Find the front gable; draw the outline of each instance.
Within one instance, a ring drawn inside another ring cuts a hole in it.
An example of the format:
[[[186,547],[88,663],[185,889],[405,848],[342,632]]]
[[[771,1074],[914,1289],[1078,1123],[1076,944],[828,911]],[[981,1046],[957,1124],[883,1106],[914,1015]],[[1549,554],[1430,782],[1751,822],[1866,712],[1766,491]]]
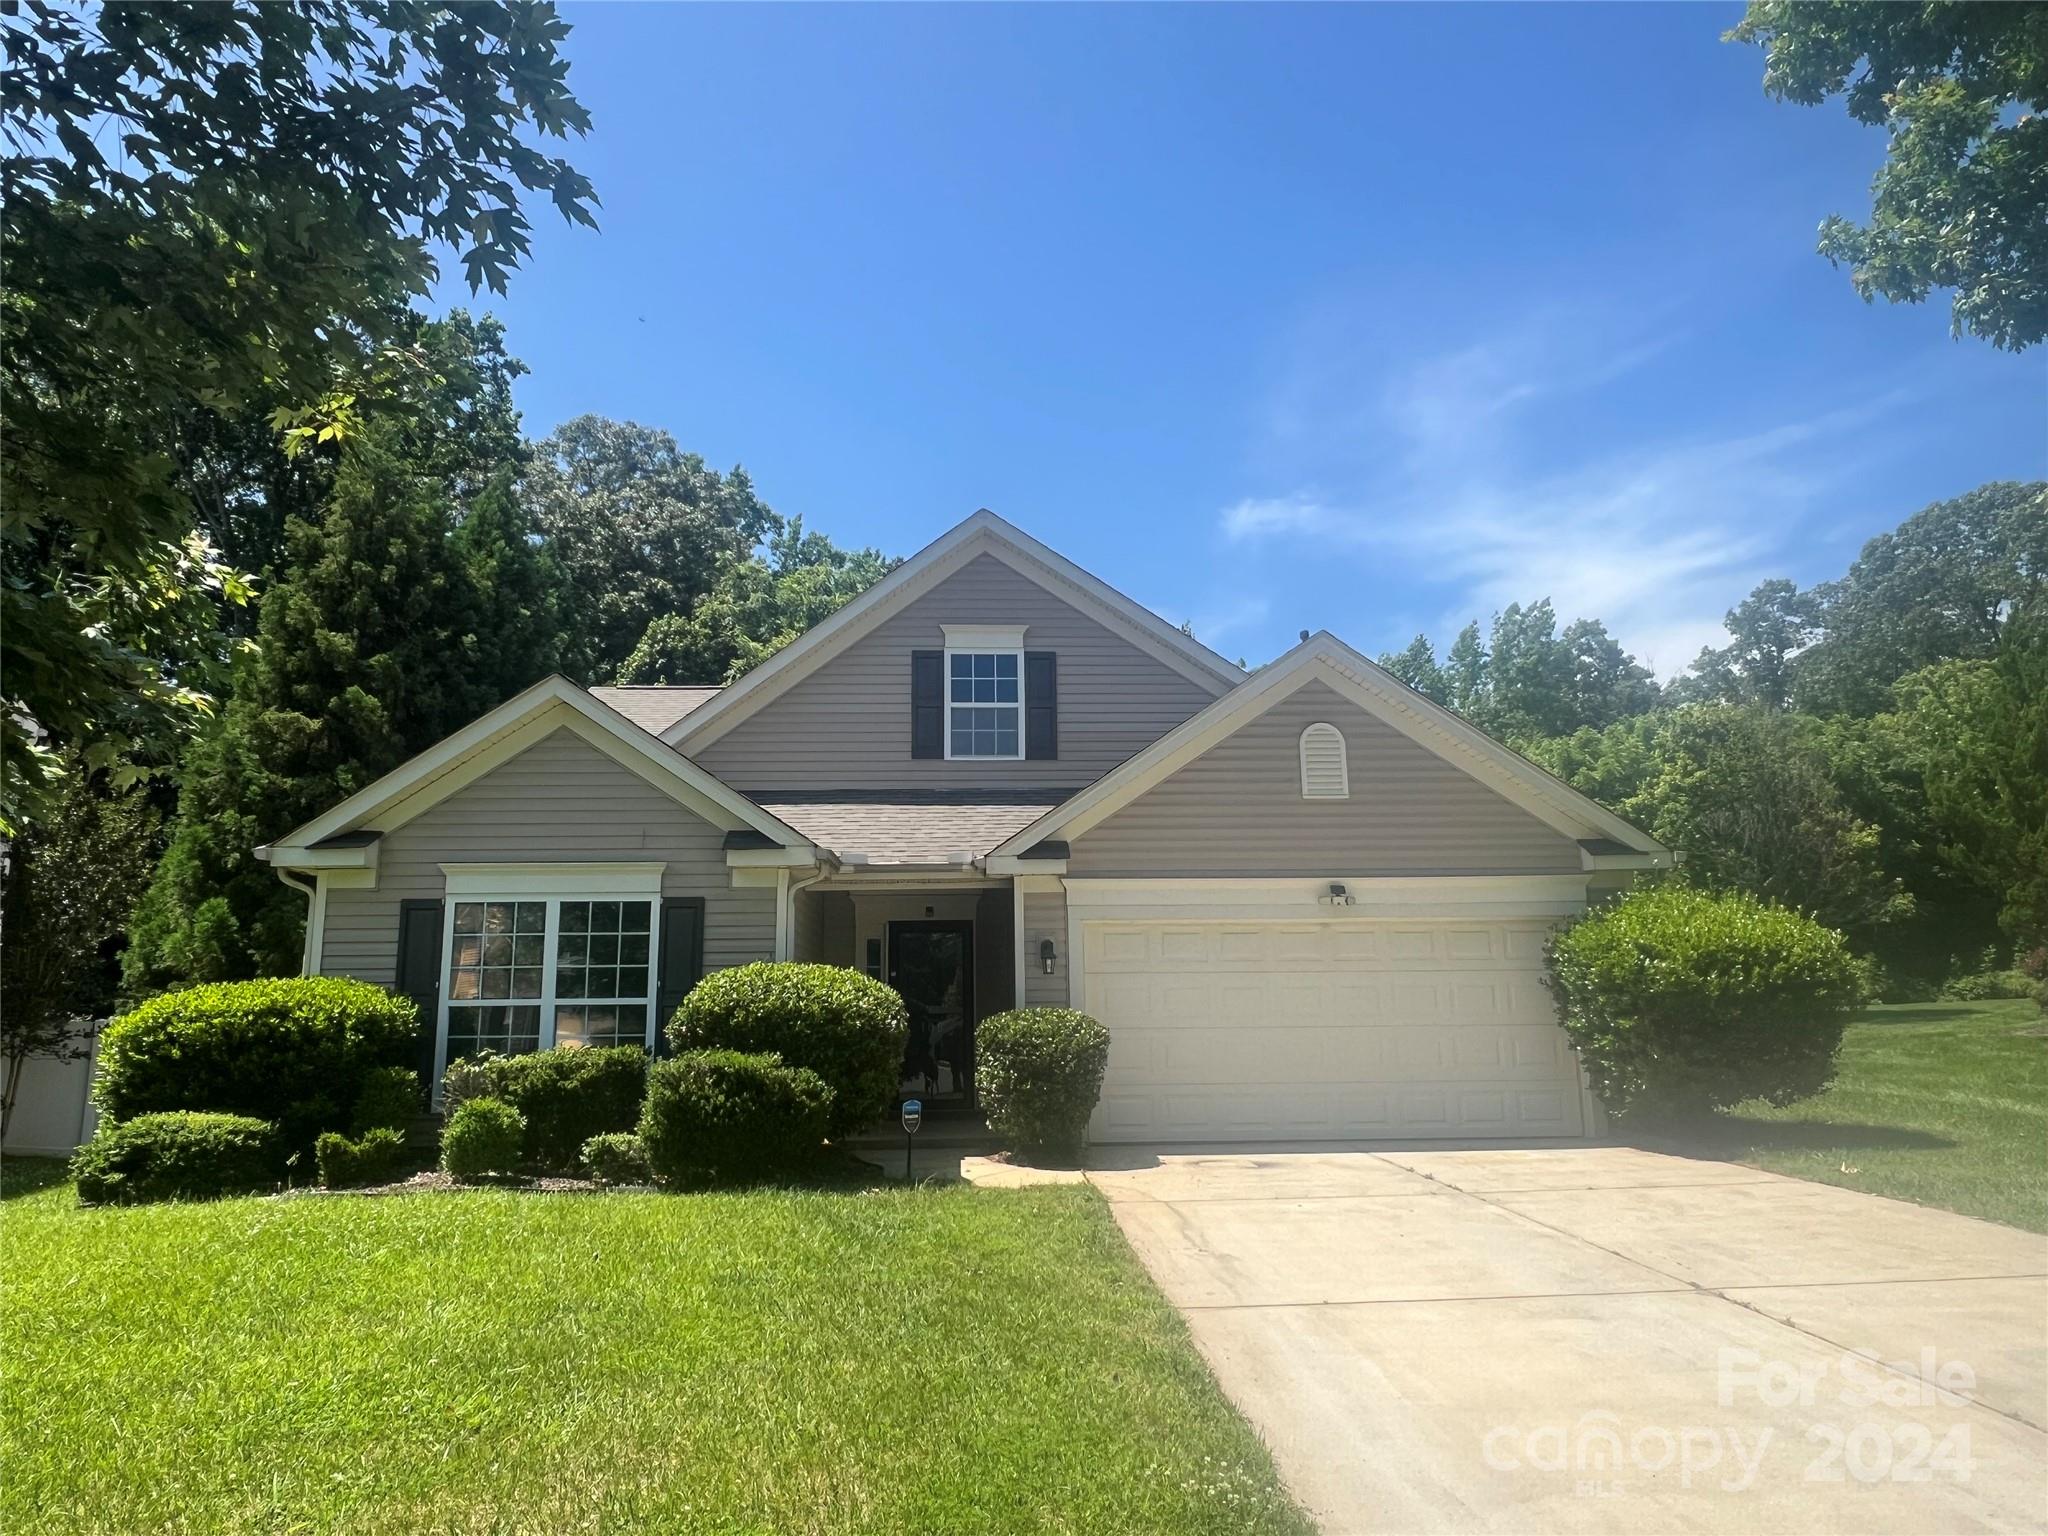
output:
[[[991,851],[993,858],[1045,857],[1046,850],[1078,847],[1104,826],[1149,799],[1139,815],[1123,821],[1083,859],[1099,875],[1109,864],[1142,863],[1146,873],[1214,871],[1247,875],[1264,861],[1330,870],[1326,849],[1368,859],[1369,870],[1394,857],[1413,873],[1669,868],[1677,856],[1639,829],[1411,688],[1328,633],[1321,631]],[[1420,841],[1401,851],[1403,827],[1358,804],[1343,780],[1349,762],[1365,770],[1364,792],[1391,800]],[[1170,843],[1214,844],[1211,819],[1247,828],[1238,855],[1219,845],[1204,853],[1176,851]],[[1274,835],[1305,836],[1313,825],[1319,847],[1298,854],[1257,846]],[[1175,779],[1167,795],[1148,799]]]
[[[708,818],[709,804],[693,808],[622,764],[575,729],[562,724],[380,836],[375,886],[326,882],[312,969],[321,974],[349,975],[388,986],[395,984],[401,906],[409,900],[441,901],[447,886],[446,866],[530,868],[623,864],[659,867],[661,896],[706,899],[705,949],[708,966],[741,963],[773,954],[776,923],[773,888],[733,888],[726,852],[727,830]]]
[[[1577,843],[1317,680],[1310,679],[1239,729],[1072,841],[1067,867],[1069,875],[1121,877],[1274,876],[1318,872],[1352,877],[1475,874],[1577,873],[1582,866]],[[1311,735],[1309,796],[1304,794],[1302,737],[1312,727],[1334,728]],[[1341,755],[1316,751],[1324,742],[1341,743]]]
[[[722,730],[695,733],[688,717],[673,740],[701,766],[748,794],[805,789],[966,789],[1077,788],[1097,778],[1208,705],[1227,686],[1101,613],[1084,593],[1065,594],[1017,560],[986,550],[972,552],[942,576]],[[948,759],[913,754],[913,656],[945,651],[948,632],[971,626],[992,632],[1021,630],[1021,652],[1056,657],[1056,753],[1048,759]]]

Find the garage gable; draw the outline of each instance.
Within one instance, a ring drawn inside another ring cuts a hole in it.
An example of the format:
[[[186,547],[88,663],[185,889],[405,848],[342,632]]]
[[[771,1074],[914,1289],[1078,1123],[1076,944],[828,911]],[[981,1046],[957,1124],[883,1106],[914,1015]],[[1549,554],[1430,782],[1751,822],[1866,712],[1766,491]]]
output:
[[[1070,875],[1145,877],[1150,876],[1337,874],[1349,876],[1576,872],[1581,868],[1578,843],[1315,678],[1309,680],[1071,842]]]
[[[992,857],[1045,856],[1046,846],[1093,844],[1091,873],[1107,873],[1108,860],[1148,859],[1146,874],[1174,870],[1243,875],[1289,855],[1284,847],[1263,852],[1255,844],[1274,831],[1296,838],[1328,831],[1387,871],[1463,873],[1670,867],[1676,856],[1647,834],[1408,686],[1328,633],[1317,633],[1229,693],[992,850]],[[1104,840],[1099,830],[1170,784],[1174,786]],[[1421,821],[1402,840],[1383,810],[1389,803]],[[1175,840],[1209,848],[1213,866],[1174,849]],[[1381,808],[1358,808],[1354,782],[1368,801],[1377,786]],[[1327,870],[1329,845],[1317,865]]]

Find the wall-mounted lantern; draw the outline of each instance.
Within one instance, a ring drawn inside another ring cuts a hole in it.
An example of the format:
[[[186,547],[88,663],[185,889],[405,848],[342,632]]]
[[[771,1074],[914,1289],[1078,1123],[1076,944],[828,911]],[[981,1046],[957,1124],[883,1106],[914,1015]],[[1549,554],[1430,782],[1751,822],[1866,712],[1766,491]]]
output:
[[[1039,957],[1045,974],[1050,975],[1055,973],[1057,958],[1056,948],[1052,938],[1048,937],[1043,939],[1039,947]]]

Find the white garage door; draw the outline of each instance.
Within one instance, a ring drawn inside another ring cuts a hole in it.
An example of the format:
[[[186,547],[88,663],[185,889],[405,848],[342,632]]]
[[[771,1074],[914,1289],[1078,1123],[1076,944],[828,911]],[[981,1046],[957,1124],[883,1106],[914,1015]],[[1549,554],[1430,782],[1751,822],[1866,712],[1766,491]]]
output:
[[[1545,921],[1248,923],[1091,921],[1083,925],[1085,1006],[1108,1026],[1113,1043],[1093,1135],[1103,1141],[1565,1136],[1583,1134],[1577,1064],[1541,980]]]

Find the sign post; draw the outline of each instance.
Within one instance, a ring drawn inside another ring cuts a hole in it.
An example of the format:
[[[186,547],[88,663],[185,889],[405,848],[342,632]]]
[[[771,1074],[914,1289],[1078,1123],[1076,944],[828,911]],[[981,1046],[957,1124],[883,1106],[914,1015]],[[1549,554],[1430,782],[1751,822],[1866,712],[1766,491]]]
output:
[[[906,1099],[901,1106],[901,1120],[906,1133],[905,1168],[906,1185],[912,1180],[912,1152],[914,1137],[920,1128],[922,1117],[922,1105],[919,1099]]]

